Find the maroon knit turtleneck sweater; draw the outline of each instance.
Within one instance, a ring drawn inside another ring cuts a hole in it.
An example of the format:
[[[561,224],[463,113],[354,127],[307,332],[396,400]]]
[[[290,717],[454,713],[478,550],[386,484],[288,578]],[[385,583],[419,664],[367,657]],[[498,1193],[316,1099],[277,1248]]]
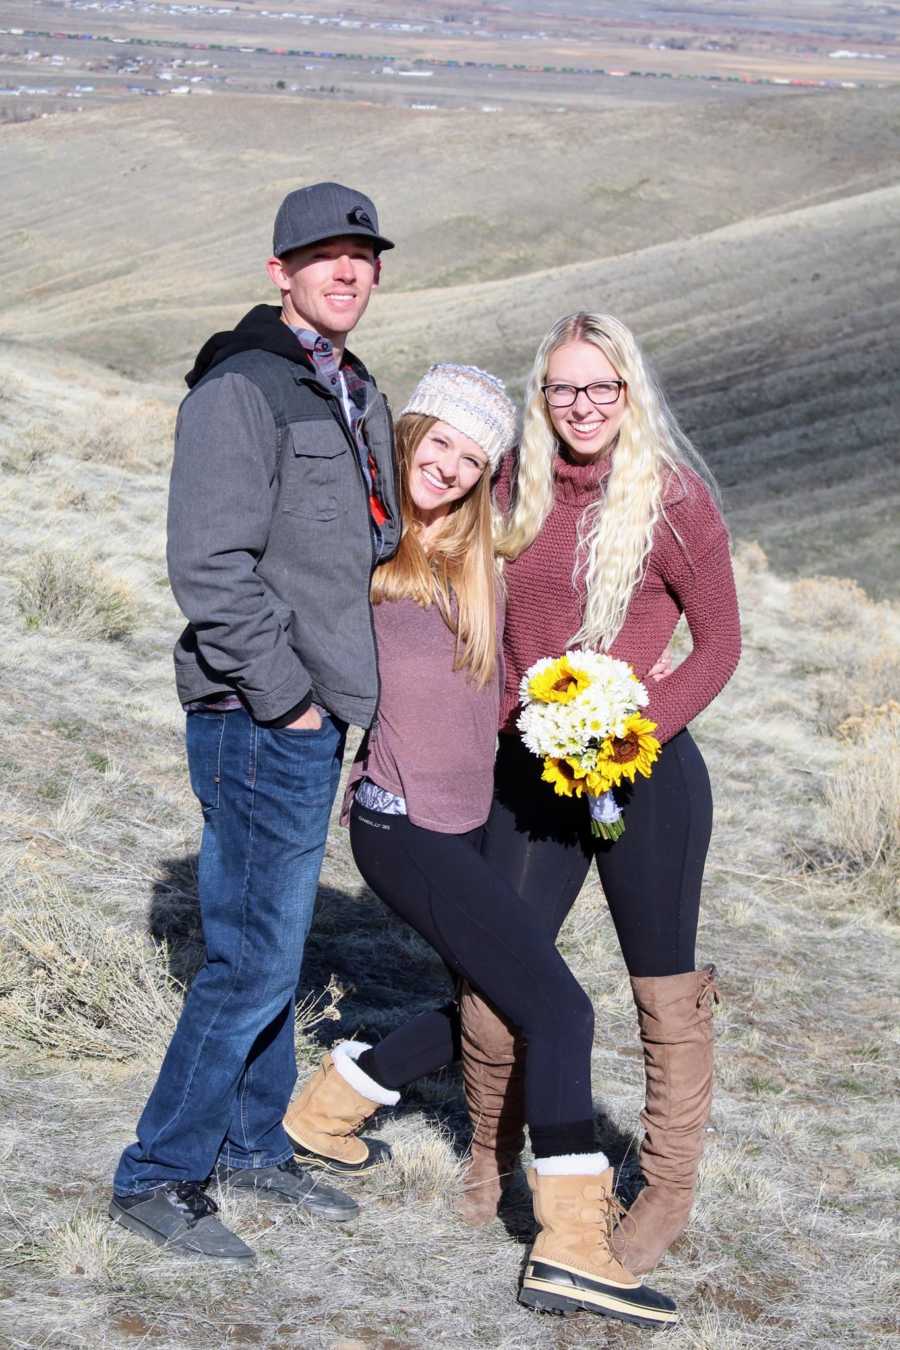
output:
[[[718,695],[735,669],[740,655],[740,624],[726,527],[706,486],[694,472],[684,470],[684,487],[673,477],[664,495],[666,519],[659,519],[642,584],[633,597],[609,654],[629,662],[642,680],[668,644],[682,611],[686,616],[693,643],[693,651],[667,679],[647,684],[650,702],[644,714],[658,724],[656,734],[663,743],[676,734]],[[572,584],[578,521],[585,507],[602,491],[609,463],[575,465],[558,456],[555,465],[555,503],[535,542],[505,569],[507,606],[504,635],[505,687],[501,701],[500,730],[515,734],[521,676],[538,658],[563,654],[581,625],[583,596],[579,596]],[[499,505],[506,507],[512,468],[508,457],[497,488]]]

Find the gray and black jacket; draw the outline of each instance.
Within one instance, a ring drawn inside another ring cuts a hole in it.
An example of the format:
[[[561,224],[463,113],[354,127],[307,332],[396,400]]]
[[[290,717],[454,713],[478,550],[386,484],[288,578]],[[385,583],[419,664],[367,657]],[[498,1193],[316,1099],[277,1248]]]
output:
[[[367,484],[339,398],[325,391],[301,345],[273,307],[257,306],[231,331],[209,339],[187,379],[190,390],[178,413],[168,515],[168,563],[171,586],[188,622],[175,647],[176,685],[182,704],[235,692],[256,720],[273,723],[312,698],[340,718],[365,728],[372,722],[379,693],[369,588],[375,557]],[[375,468],[374,489],[387,511],[380,561],[395,552],[400,529],[391,419],[385,398],[373,387],[364,433]]]

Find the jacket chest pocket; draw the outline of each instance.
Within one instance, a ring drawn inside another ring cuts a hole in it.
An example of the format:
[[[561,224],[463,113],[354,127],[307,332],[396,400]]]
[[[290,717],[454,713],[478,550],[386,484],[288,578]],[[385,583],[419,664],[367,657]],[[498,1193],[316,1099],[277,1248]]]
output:
[[[283,451],[280,505],[285,512],[313,520],[332,521],[346,510],[355,472],[351,449],[343,432],[332,418],[293,422],[288,427],[288,439]]]

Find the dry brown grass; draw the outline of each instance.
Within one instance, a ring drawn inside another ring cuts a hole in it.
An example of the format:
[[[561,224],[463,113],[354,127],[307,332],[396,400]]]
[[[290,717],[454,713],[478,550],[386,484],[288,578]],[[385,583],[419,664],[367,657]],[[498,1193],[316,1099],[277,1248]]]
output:
[[[113,402],[113,408],[95,409],[76,420],[61,444],[59,429],[52,421],[33,421],[19,436],[3,462],[3,467],[9,471],[26,472],[43,463],[64,447],[65,453],[89,464],[112,465],[138,473],[157,473],[170,462],[175,413],[171,407],[156,401],[121,399],[121,409]]]
[[[12,351],[0,344],[0,385],[10,392],[5,400],[0,399],[0,478],[6,491],[16,493],[15,479],[51,469],[58,478],[61,465],[77,466],[77,479],[55,485],[58,504],[83,509],[92,498],[88,485],[100,481],[97,474],[105,468],[124,471],[139,478],[166,470],[170,461],[177,402],[176,390],[166,389],[164,397],[155,396],[108,371],[74,360],[49,364],[29,352]]]
[[[128,579],[139,600],[140,626],[122,643],[96,642],[50,627],[24,632],[11,580],[0,579],[6,677],[0,709],[0,867],[9,899],[0,941],[0,1148],[5,1194],[0,1221],[0,1336],[12,1346],[96,1350],[145,1343],[164,1350],[217,1350],[225,1344],[329,1350],[353,1344],[373,1350],[568,1350],[634,1346],[639,1333],[585,1319],[538,1319],[517,1308],[514,1291],[531,1223],[520,1185],[503,1223],[473,1234],[451,1212],[467,1137],[459,1082],[453,1073],[418,1084],[379,1124],[397,1156],[380,1175],[348,1182],[364,1207],[354,1231],[316,1223],[238,1193],[223,1195],[226,1217],[259,1252],[259,1269],[239,1275],[177,1263],[105,1223],[110,1175],[150,1087],[180,995],[200,955],[194,863],[200,818],[186,782],[179,708],[172,692],[170,645],[180,620],[163,583],[164,480],[111,463],[78,462],[58,451],[25,473],[7,475],[8,538],[20,554],[67,545],[87,554],[86,524],[102,536],[104,565]],[[893,1333],[891,1210],[897,1194],[895,980],[897,935],[883,888],[896,837],[883,827],[896,786],[891,753],[895,608],[827,579],[795,584],[773,573],[759,547],[741,546],[737,567],[746,649],[738,675],[695,727],[716,787],[717,822],[707,875],[699,957],[719,963],[726,1000],[718,1019],[718,1090],[692,1226],[654,1278],[678,1299],[684,1322],[666,1341],[675,1350],[796,1350],[888,1344]],[[297,1027],[304,1073],[336,1036],[376,1034],[447,996],[441,963],[362,889],[341,830],[332,829],[304,982],[311,1022]],[[563,932],[560,946],[596,1004],[594,1082],[605,1146],[630,1185],[643,1084],[628,984],[599,885],[592,877]],[[861,779],[852,818],[834,794]]]
[[[68,446],[70,452],[86,462],[120,466],[133,472],[156,472],[167,467],[170,461],[176,410],[156,400],[121,397],[109,401],[102,416],[89,419]]]
[[[113,466],[139,474],[157,474],[170,463],[176,411],[172,402],[125,394],[117,387],[107,388],[100,400],[92,396],[93,390],[83,391],[66,407],[63,427],[54,400],[47,401],[45,386],[33,380],[22,384],[23,391],[18,400],[21,409],[15,434],[8,436],[0,467],[6,474],[29,473],[59,455],[75,458],[85,464]]]
[[[809,687],[815,698],[822,727],[829,735],[853,729],[854,719],[863,718],[896,697],[900,686],[900,627],[895,604],[873,602],[859,585],[848,578],[819,577],[796,580],[791,593],[791,612],[803,626],[803,648],[809,652]]]
[[[837,860],[855,887],[864,887],[870,894],[879,893],[888,912],[900,918],[900,716],[895,708],[883,707],[857,716],[865,725],[845,747],[825,794],[827,833]]]
[[[100,923],[91,909],[77,905],[63,889],[47,890],[40,901],[33,893],[27,903],[0,916],[0,935],[9,965],[0,993],[0,1037],[7,1048],[27,1045],[40,1052],[70,1059],[93,1058],[158,1064],[176,1023],[182,991],[170,975],[165,947],[135,939],[135,933]]]
[[[29,1046],[39,1053],[72,1061],[86,1059],[158,1066],[176,1024],[185,987],[173,977],[171,957],[166,942],[148,942],[126,927],[101,924],[92,909],[76,903],[63,887],[43,885],[33,887],[27,901],[0,914],[0,946],[5,958],[0,983],[0,1046],[15,1050]],[[313,1036],[326,1022],[340,1020],[339,1005],[344,992],[333,978],[324,989],[309,992],[296,1007],[297,1048],[306,1059],[314,1052]]]
[[[434,1203],[445,1207],[452,1198],[461,1183],[463,1161],[454,1150],[452,1139],[446,1130],[431,1128],[410,1139],[402,1141],[395,1148],[390,1170],[389,1182],[396,1199],[415,1206]]]

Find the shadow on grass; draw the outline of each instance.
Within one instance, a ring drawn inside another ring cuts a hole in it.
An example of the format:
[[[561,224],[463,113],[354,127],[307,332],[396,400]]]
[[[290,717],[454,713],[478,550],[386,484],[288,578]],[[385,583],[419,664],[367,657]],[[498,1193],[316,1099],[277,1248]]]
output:
[[[187,989],[204,961],[205,953],[200,917],[197,882],[197,853],[191,853],[178,857],[161,859],[158,865],[157,878],[154,883],[148,919],[148,932],[155,942],[166,943],[170,975]]]
[[[315,1037],[326,1049],[339,1038],[378,1039],[401,1022],[453,998],[452,982],[445,966],[422,939],[391,913],[383,903],[361,886],[358,893],[323,885],[319,890],[297,993],[299,999],[322,990],[333,975],[344,990],[340,1023],[322,1023]],[[154,885],[148,921],[149,933],[158,942],[166,942],[170,974],[187,988],[203,963],[205,953],[197,891],[197,854],[193,853],[161,860]]]
[[[454,998],[449,972],[425,942],[362,886],[357,894],[330,886],[321,886],[297,991],[298,1001],[325,988],[333,975],[345,993],[340,1003],[341,1021],[324,1021],[315,1029],[314,1040],[325,1051],[338,1040],[350,1038],[376,1041],[401,1024]],[[170,974],[187,988],[205,960],[197,887],[197,854],[161,859],[152,895],[148,925],[153,940],[166,943]],[[447,1132],[460,1155],[468,1146],[470,1130],[458,1069],[451,1068],[406,1089],[396,1115],[418,1112]]]
[[[339,1022],[325,1021],[316,1028],[315,1041],[324,1050],[346,1037],[376,1042],[394,1028],[453,999],[455,993],[449,971],[428,945],[362,885],[356,893],[330,886],[320,887],[297,992],[298,1000],[321,991],[333,975],[344,991]],[[167,943],[170,973],[187,988],[205,960],[197,888],[197,854],[162,859],[153,891],[148,926],[153,939]],[[468,1150],[471,1134],[459,1067],[455,1065],[410,1084],[392,1115],[418,1114],[443,1131],[460,1157]],[[601,1111],[597,1118],[599,1145],[619,1172],[618,1188],[621,1199],[630,1204],[641,1185],[633,1139]],[[501,1208],[501,1216],[510,1234],[525,1241],[532,1229],[531,1209],[524,1183],[515,1184]]]

